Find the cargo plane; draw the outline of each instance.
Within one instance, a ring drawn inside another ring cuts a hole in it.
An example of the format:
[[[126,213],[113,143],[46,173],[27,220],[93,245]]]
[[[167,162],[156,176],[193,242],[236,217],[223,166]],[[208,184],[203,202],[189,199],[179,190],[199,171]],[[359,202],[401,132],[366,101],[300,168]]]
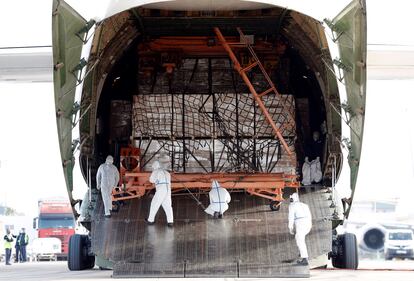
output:
[[[70,270],[88,269],[95,266],[114,269],[114,276],[185,277],[286,277],[309,276],[309,268],[290,263],[298,256],[294,240],[287,232],[287,197],[293,192],[299,192],[301,200],[310,205],[313,218],[313,229],[307,238],[311,267],[325,266],[328,256],[335,267],[356,269],[358,265],[356,236],[348,233],[338,235],[335,230],[348,217],[351,206],[347,203],[339,218],[329,193],[339,180],[343,164],[350,167],[350,189],[354,195],[360,159],[364,125],[366,81],[366,1],[343,1],[347,6],[334,17],[299,1],[107,1],[96,9],[104,11],[85,18],[63,0],[54,0],[52,14],[53,50],[53,79],[55,94],[55,107],[62,163],[69,197],[80,222],[90,231],[88,235],[75,234],[70,240],[68,265]],[[175,227],[167,230],[161,215],[157,218],[157,224],[150,227],[145,224],[153,187],[147,180],[154,160],[164,160],[172,174],[173,203]],[[96,170],[108,154],[113,155],[121,174],[119,188],[113,192],[113,200],[121,209],[109,219],[104,218],[101,198],[96,189]],[[233,200],[225,216],[219,220],[208,219],[200,206],[208,202],[207,193],[213,178],[231,192]],[[306,156],[320,158],[323,176],[322,182],[303,187],[301,169]],[[89,190],[81,202],[73,198],[73,171],[77,160]],[[315,155],[312,134],[317,131],[320,137]],[[318,1],[326,5],[325,11],[333,11],[335,7],[330,1]],[[48,65],[48,61],[39,56],[41,65]]]
[[[312,267],[323,266],[328,255],[337,268],[358,268],[357,239],[351,234],[336,235],[334,230],[349,215],[350,205],[345,205],[345,217],[337,217],[329,199],[329,191],[338,180],[342,165],[349,165],[351,173],[350,188],[354,193],[360,159],[364,124],[366,72],[366,9],[364,1],[351,1],[336,17],[322,16],[294,2],[290,5],[287,1],[110,1],[105,13],[87,20],[64,1],[54,0],[52,15],[53,41],[53,75],[57,123],[62,163],[69,196],[73,205],[80,203],[72,199],[74,155],[79,150],[79,165],[89,189],[80,207],[80,222],[90,231],[88,235],[73,235],[70,242],[68,264],[71,270],[87,269],[96,265],[114,269],[114,276],[191,277],[214,276],[247,277],[309,276],[309,268],[292,264],[297,255],[293,238],[287,233],[287,196],[297,190],[302,200],[310,205],[313,216],[313,229],[307,238]],[[161,215],[153,228],[145,224],[153,187],[148,181],[151,163],[156,160],[164,160],[172,174],[173,205],[175,220],[175,229],[166,229]],[[119,188],[113,192],[113,201],[122,207],[111,219],[104,219],[101,200],[96,188],[95,172],[107,155],[113,155],[121,174]],[[212,178],[231,192],[233,200],[229,210],[222,220],[209,220],[200,207],[206,202]],[[320,158],[324,180],[307,187],[301,185],[301,170],[305,157]],[[72,139],[74,127],[79,131],[79,138]],[[339,51],[339,57],[331,56],[336,45]],[[341,102],[340,90],[346,95],[346,103]],[[312,140],[313,132],[318,132],[319,138]],[[350,137],[344,138],[343,132],[348,130]],[[347,150],[348,158],[344,158],[343,149]]]

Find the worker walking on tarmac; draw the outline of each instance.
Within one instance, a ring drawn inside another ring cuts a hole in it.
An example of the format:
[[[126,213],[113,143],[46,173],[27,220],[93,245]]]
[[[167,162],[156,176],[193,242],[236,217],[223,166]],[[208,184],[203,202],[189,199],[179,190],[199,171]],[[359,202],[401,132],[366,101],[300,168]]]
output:
[[[215,218],[222,218],[223,213],[229,208],[228,203],[230,203],[231,199],[231,197],[228,191],[220,186],[217,180],[213,180],[212,183],[212,188],[210,192],[209,193],[210,204],[205,210],[206,213],[214,217]]]
[[[171,176],[169,172],[162,168],[159,161],[155,161],[152,165],[153,172],[150,176],[149,181],[155,185],[156,191],[151,203],[149,216],[146,220],[147,224],[151,225],[155,223],[155,217],[161,205],[166,213],[167,221],[167,225],[172,228],[173,224],[173,215],[171,195]]]
[[[97,190],[101,190],[102,198],[104,205],[105,215],[106,219],[111,217],[112,205],[112,189],[118,185],[119,179],[119,173],[117,169],[113,164],[113,157],[110,155],[108,155],[105,162],[99,166],[96,177],[97,183]]]
[[[12,238],[16,238],[16,236],[12,234],[11,233],[10,229],[7,228],[6,230],[6,234],[4,237],[5,258],[5,264],[7,265],[11,265],[10,261],[12,252],[12,242],[15,240]]]
[[[28,245],[29,239],[28,235],[25,232],[25,228],[22,228],[19,234],[16,239],[16,246],[18,243],[20,252],[19,255],[16,251],[16,260],[18,255],[19,257],[20,262],[26,262],[27,257],[26,254],[26,246]]]
[[[20,259],[21,262],[21,253],[20,248],[19,239],[18,239],[20,234],[19,234],[16,239],[15,246],[15,263],[18,263]]]
[[[288,225],[290,234],[295,235],[296,243],[299,249],[300,254],[300,258],[297,262],[298,265],[308,265],[308,255],[306,243],[305,239],[306,235],[310,232],[312,225],[312,220],[311,213],[307,204],[300,202],[299,199],[298,193],[293,193],[290,197],[289,214],[289,218]]]

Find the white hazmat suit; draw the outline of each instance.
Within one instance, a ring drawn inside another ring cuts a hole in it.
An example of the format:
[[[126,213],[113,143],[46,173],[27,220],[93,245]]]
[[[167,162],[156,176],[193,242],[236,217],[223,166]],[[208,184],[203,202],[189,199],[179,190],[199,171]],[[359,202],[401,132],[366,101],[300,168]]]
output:
[[[162,206],[166,214],[168,224],[173,224],[173,215],[171,195],[171,176],[169,172],[163,169],[158,161],[155,161],[152,166],[153,171],[150,177],[149,181],[155,185],[156,191],[151,203],[149,216],[147,220],[149,223],[153,223],[156,215],[161,205]]]
[[[322,180],[322,175],[320,159],[319,157],[315,157],[317,158],[310,162],[310,176],[311,182],[318,183]]]
[[[307,204],[299,202],[299,197],[297,193],[293,193],[290,197],[291,202],[289,206],[289,220],[288,224],[289,230],[292,235],[295,234],[295,240],[300,252],[300,258],[308,260],[308,255],[307,248],[305,240],[306,235],[310,232],[312,225],[312,220],[311,213]]]
[[[106,159],[105,163],[100,165],[98,169],[96,177],[97,183],[97,189],[102,191],[101,192],[104,205],[105,216],[110,216],[110,212],[112,209],[112,189],[118,185],[119,179],[119,173],[117,169],[113,164],[113,157],[109,155]]]
[[[214,216],[214,213],[217,212],[221,215],[229,208],[228,203],[230,203],[231,199],[231,197],[228,191],[224,188],[223,189],[215,179],[212,183],[212,188],[210,192],[209,193],[210,204],[205,210],[206,213],[210,215]]]
[[[312,181],[311,178],[311,162],[309,162],[309,158],[307,157],[305,157],[305,159],[304,163],[302,167],[302,184],[306,186],[306,185],[310,185]]]

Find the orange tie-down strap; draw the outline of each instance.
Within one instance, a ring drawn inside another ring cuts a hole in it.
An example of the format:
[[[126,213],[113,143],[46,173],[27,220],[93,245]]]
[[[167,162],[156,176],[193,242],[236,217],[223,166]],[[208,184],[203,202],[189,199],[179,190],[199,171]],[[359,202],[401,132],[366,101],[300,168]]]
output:
[[[237,173],[211,173],[207,174],[199,173],[171,173],[171,186],[172,190],[196,189],[211,189],[211,180],[217,180],[222,188],[231,189],[244,189],[250,194],[278,201],[282,200],[282,196],[283,188],[288,187],[299,188],[299,183],[296,175],[290,175],[283,173],[259,173],[255,174]],[[150,172],[142,172],[138,173],[126,173],[123,177],[124,187],[114,189],[112,193],[114,201],[131,199],[144,196],[147,191],[155,188],[153,184],[149,182]]]

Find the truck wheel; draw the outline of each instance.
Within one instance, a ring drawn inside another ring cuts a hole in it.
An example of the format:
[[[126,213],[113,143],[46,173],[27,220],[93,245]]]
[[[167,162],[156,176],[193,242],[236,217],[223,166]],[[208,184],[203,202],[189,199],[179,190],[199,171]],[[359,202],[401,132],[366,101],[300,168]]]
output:
[[[75,234],[70,237],[69,243],[68,260],[68,266],[69,270],[74,271],[88,269],[93,268],[94,264],[94,256],[88,256],[88,235],[83,235]]]
[[[270,209],[273,211],[279,211],[281,203],[282,202],[276,201],[271,201],[269,205]]]
[[[332,265],[337,268],[348,269],[354,269],[354,270],[358,268],[358,252],[357,247],[358,247],[355,234],[350,233],[346,233],[338,236],[338,240],[340,245],[340,250],[337,254],[332,257]]]

